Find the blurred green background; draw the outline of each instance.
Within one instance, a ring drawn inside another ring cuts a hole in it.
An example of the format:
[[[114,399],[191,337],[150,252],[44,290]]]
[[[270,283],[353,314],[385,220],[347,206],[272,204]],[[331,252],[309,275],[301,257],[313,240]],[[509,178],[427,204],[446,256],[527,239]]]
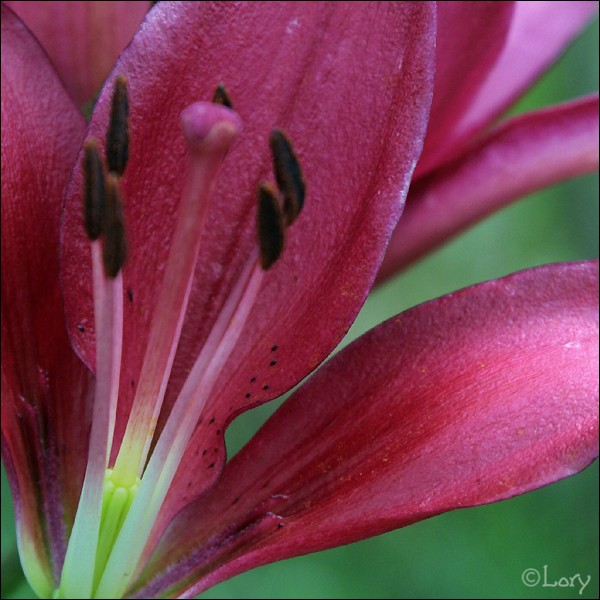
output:
[[[277,563],[243,574],[206,592],[202,598],[598,598],[598,466],[597,462],[581,474],[544,489],[494,505],[453,512],[403,529],[349,546]],[[351,339],[391,316],[414,305],[465,286],[539,264],[598,257],[598,175],[593,175],[560,185],[527,198],[486,220],[372,294],[349,335]],[[517,113],[568,99],[598,89],[598,24],[597,20],[516,108]],[[30,589],[24,581],[16,553],[14,525],[10,495],[3,470],[2,475],[2,598],[34,598]],[[246,441],[276,406],[270,405],[241,416],[227,432],[230,455]],[[584,580],[591,578],[585,589],[544,586],[544,568],[548,585],[579,573]],[[526,587],[520,578],[526,569],[537,569],[543,578],[536,587]]]

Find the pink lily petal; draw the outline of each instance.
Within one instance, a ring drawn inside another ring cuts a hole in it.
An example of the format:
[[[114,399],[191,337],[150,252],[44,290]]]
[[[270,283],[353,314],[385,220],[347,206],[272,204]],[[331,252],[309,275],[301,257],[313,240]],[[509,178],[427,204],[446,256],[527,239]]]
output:
[[[463,147],[511,105],[557,58],[564,49],[590,20],[599,7],[597,2],[522,2],[514,2],[515,8],[510,25],[510,29],[499,57],[495,54],[484,64],[477,80],[478,85],[463,89],[467,84],[462,83],[464,76],[461,72],[462,64],[453,64],[456,59],[452,52],[448,52],[442,36],[447,35],[453,40],[458,27],[455,21],[464,18],[465,11],[458,6],[452,9],[451,5],[460,3],[440,3],[440,24],[438,62],[443,73],[448,69],[458,90],[438,81],[442,78],[437,74],[431,118],[423,154],[415,173],[419,177],[454,158],[463,151]],[[482,42],[487,40],[486,33],[460,25],[467,43],[469,32]],[[488,11],[500,10],[500,6],[489,6]],[[448,15],[453,9],[458,13],[453,17]],[[484,61],[487,55],[483,54],[480,60]],[[492,37],[492,45],[498,41]]]
[[[534,191],[564,180],[593,171],[598,168],[599,154],[598,146],[599,124],[598,113],[599,107],[598,94],[576,101],[511,119],[488,135],[460,159],[412,185],[406,210],[393,235],[378,277],[379,282],[401,270],[457,233],[509,203]]]
[[[453,147],[456,136],[455,127],[470,106],[473,97],[484,83],[490,71],[503,51],[512,22],[515,2],[438,2],[438,24],[436,58],[436,70],[433,101],[424,149],[415,173],[416,177],[438,165],[440,155]]]
[[[106,78],[119,54],[128,43],[151,6],[151,2],[143,1],[118,1],[112,2],[78,1],[43,1],[10,1],[6,2],[26,24],[44,47],[69,93],[79,106],[91,99]]]
[[[362,539],[450,510],[492,502],[529,491],[575,473],[587,466],[598,454],[598,262],[546,266],[469,288],[417,307],[384,323],[341,352],[289,399],[226,468],[215,488],[176,517],[130,597],[189,597],[233,575],[265,563]]]
[[[184,185],[185,151],[178,115],[192,100],[211,99],[215,85],[225,83],[245,127],[224,163],[208,218],[210,226],[202,241],[195,282],[167,396],[167,404],[172,402],[255,242],[255,209],[257,186],[262,179],[273,180],[267,139],[273,127],[282,127],[291,138],[303,168],[308,191],[304,211],[290,229],[282,259],[265,275],[265,282],[241,338],[216,387],[220,392],[208,404],[207,412],[175,484],[171,507],[175,510],[200,491],[224,461],[223,429],[234,414],[283,393],[319,364],[343,336],[364,301],[401,208],[423,138],[431,95],[435,8],[428,3],[405,4],[285,3],[210,4],[206,3],[160,4],[151,11],[132,43],[121,56],[114,71],[128,76],[131,100],[131,152],[124,180],[130,261],[124,268],[126,298],[122,383],[115,443],[120,439],[145,349],[150,323],[174,226],[174,214]],[[80,275],[90,259],[81,226],[78,172],[67,198],[63,235],[63,282],[68,323],[72,338],[88,365],[95,361],[90,281]],[[101,95],[90,125],[91,135],[104,139],[110,93],[109,85]]]
[[[485,83],[473,98],[470,107],[456,127],[455,136],[461,142],[473,137],[497,118],[519,98],[551,65],[589,22],[598,11],[598,1],[566,1],[552,2],[522,1],[516,3],[516,8],[511,29],[506,46],[500,58],[489,74]]]
[[[89,373],[72,351],[66,333],[58,280],[58,238],[60,210],[64,188],[70,174],[70,165],[78,153],[85,123],[67,95],[42,50],[26,28],[8,8],[2,6],[2,353],[2,453],[8,472],[15,503],[20,551],[27,569],[36,563],[40,572],[27,574],[39,593],[51,593],[66,546],[68,528],[73,519],[85,466],[86,439],[90,418],[85,394]]]

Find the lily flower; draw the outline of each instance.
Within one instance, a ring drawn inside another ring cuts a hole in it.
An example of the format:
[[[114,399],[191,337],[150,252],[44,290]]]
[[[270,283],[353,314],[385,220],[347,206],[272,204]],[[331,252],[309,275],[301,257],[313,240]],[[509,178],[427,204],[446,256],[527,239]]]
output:
[[[20,556],[28,581],[41,598],[189,598],[225,579],[262,564],[362,539],[453,509],[506,499],[578,472],[597,457],[598,266],[593,262],[542,267],[467,289],[413,309],[381,325],[327,362],[293,394],[238,455],[226,463],[224,429],[242,412],[286,393],[323,363],[346,333],[372,286],[403,205],[428,125],[435,73],[436,7],[434,3],[162,3],[153,8],[116,64],[100,94],[88,128],[35,39],[9,8],[2,7],[2,448],[15,503]]]

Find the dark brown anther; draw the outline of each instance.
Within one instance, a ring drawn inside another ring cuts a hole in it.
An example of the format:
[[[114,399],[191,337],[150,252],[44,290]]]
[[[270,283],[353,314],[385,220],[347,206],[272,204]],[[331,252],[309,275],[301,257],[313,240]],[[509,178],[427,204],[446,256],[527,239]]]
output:
[[[302,175],[301,169],[290,142],[282,131],[276,129],[272,131],[270,138],[270,144],[273,157],[273,163],[277,184],[284,198],[284,205],[285,223],[286,227],[292,224],[300,213],[304,204],[305,190],[305,184]]]
[[[127,87],[127,81],[124,75],[120,75],[115,78],[111,106],[110,121],[107,134],[106,145],[106,159],[108,170],[122,176],[125,170],[129,154],[129,101]]]
[[[106,187],[106,207],[103,225],[103,231],[105,236],[103,250],[103,259],[106,276],[114,279],[121,269],[125,261],[127,252],[126,247],[122,200],[118,178],[113,174],[108,175]]]
[[[258,200],[257,227],[258,237],[261,259],[261,265],[263,270],[267,270],[275,263],[282,253],[284,242],[284,233],[285,227],[283,215],[279,203],[276,190],[270,185],[266,183],[262,183],[259,189]]]
[[[82,166],[84,178],[84,224],[87,235],[90,240],[97,240],[102,233],[102,227],[103,215],[105,204],[105,181],[102,162],[97,141],[93,139],[87,139],[84,145],[84,153],[82,162]]]
[[[232,109],[232,103],[230,98],[223,84],[219,84],[216,88],[212,98],[212,102],[216,104],[220,104],[228,108]]]

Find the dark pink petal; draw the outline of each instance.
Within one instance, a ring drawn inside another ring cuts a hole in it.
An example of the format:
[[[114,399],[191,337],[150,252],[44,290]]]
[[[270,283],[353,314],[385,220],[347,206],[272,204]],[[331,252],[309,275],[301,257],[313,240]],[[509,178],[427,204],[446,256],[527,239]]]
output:
[[[529,2],[517,2],[513,21],[506,45],[500,58],[488,75],[487,80],[472,99],[468,110],[456,125],[454,136],[461,142],[469,139],[486,127],[520,97],[554,62],[564,50],[590,21],[598,10],[598,1],[591,1]]]
[[[2,6],[2,236],[2,450],[15,502],[21,552],[26,561],[35,553],[48,579],[57,576],[65,547],[66,531],[72,522],[83,474],[89,419],[86,391],[87,371],[71,350],[67,337],[58,283],[59,220],[63,191],[70,173],[72,162],[78,153],[85,125],[81,116],[62,87],[45,55],[29,32],[7,7]]]
[[[228,577],[261,564],[346,543],[390,530],[449,510],[501,500],[547,484],[585,468],[598,454],[598,264],[590,263],[546,266],[469,288],[412,309],[382,324],[336,356],[283,405],[242,451],[227,466],[215,488],[176,517],[132,593],[132,597],[190,597]]]
[[[415,173],[416,177],[434,168],[449,150],[453,148],[457,138],[456,125],[469,109],[474,98],[501,54],[505,45],[513,16],[515,2],[438,2],[438,22],[435,82],[431,113],[424,149]]]
[[[66,88],[76,103],[80,105],[91,99],[106,78],[119,54],[130,40],[150,7],[152,2],[142,1],[46,1],[10,1],[6,2],[32,31],[48,54]]]
[[[512,119],[487,136],[459,160],[414,183],[411,188],[407,206],[391,240],[378,277],[380,282],[409,265],[426,253],[476,222],[513,201],[535,191],[564,180],[596,170],[598,166],[598,138],[599,132],[598,95]]]
[[[114,72],[128,76],[131,100],[131,152],[124,182],[130,260],[124,270],[126,297],[122,384],[117,441],[136,385],[174,225],[174,218],[184,182],[187,162],[178,114],[194,100],[209,100],[217,83],[224,83],[245,126],[226,159],[208,215],[209,229],[202,240],[195,282],[167,396],[171,404],[255,242],[255,203],[260,180],[274,181],[268,145],[269,134],[275,126],[284,129],[295,147],[306,178],[307,196],[303,212],[289,229],[283,258],[266,273],[265,282],[240,341],[225,368],[190,451],[174,485],[173,502],[175,509],[201,490],[201,483],[215,474],[224,460],[222,434],[232,414],[281,394],[318,365],[344,335],[366,297],[401,208],[423,138],[431,95],[435,7],[428,3],[228,3],[159,3],[149,14],[132,43],[120,57]],[[77,172],[66,205],[62,262],[67,315],[71,335],[88,364],[95,362],[88,245],[81,230],[79,176]],[[101,94],[89,131],[102,141],[106,127],[110,85]]]

